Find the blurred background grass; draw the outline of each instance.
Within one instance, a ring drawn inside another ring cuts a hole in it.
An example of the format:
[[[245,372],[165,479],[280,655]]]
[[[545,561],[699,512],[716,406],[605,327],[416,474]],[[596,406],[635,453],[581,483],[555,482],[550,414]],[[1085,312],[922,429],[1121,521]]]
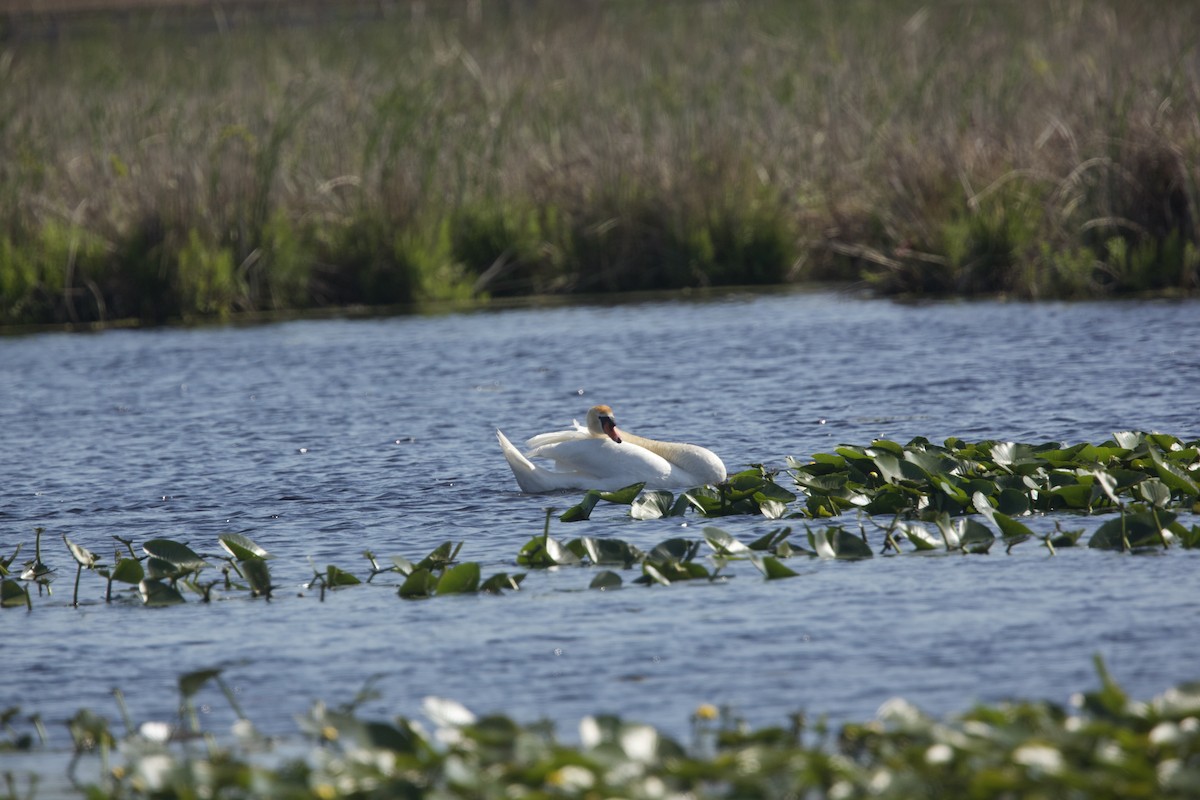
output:
[[[885,293],[916,295],[1000,293],[1021,297],[1088,297],[1147,292],[1194,293],[1200,284],[1200,6],[1191,3],[1079,2],[895,2],[776,0],[338,2],[152,3],[148,0],[11,0],[0,13],[0,324],[136,319],[151,322],[352,304],[387,305],[501,296],[845,280]]]

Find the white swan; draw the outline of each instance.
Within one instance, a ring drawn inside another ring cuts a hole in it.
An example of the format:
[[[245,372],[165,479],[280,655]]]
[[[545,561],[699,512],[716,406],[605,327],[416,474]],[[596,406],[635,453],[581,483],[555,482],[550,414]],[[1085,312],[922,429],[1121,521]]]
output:
[[[574,420],[572,429],[535,435],[526,442],[528,450],[523,454],[497,429],[497,437],[505,457],[522,491],[529,493],[543,493],[561,490],[594,489],[610,491],[644,481],[647,488],[690,488],[724,481],[727,474],[724,463],[711,451],[695,445],[657,441],[618,431],[612,409],[605,404],[589,409],[586,427]],[[536,465],[530,458],[554,461],[554,469]]]

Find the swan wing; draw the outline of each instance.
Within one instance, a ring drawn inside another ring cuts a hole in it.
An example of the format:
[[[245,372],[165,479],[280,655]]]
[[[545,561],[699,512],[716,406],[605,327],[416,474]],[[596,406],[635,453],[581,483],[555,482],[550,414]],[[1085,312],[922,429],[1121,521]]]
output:
[[[503,454],[521,490],[526,493],[535,494],[567,490],[592,488],[590,476],[570,471],[562,472],[545,468],[533,463],[513,445],[501,431],[497,430],[496,434]],[[595,487],[605,489],[608,487]]]
[[[618,444],[610,440],[593,437],[544,444],[525,453],[528,458],[544,458],[554,462],[556,471],[569,471],[602,479],[614,488],[618,488],[642,481],[658,486],[669,480],[672,468],[669,462],[649,451],[636,445]]]

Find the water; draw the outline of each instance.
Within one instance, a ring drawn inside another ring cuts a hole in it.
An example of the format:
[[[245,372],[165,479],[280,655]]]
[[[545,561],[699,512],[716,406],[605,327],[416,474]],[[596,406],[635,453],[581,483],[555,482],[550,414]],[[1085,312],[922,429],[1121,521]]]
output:
[[[330,562],[366,578],[364,551],[419,558],[445,540],[464,541],[460,558],[482,562],[484,575],[514,570],[517,551],[541,529],[546,505],[564,508],[579,498],[521,496],[495,442],[497,426],[515,440],[563,426],[594,403],[609,402],[630,432],[709,445],[732,469],[883,437],[1098,441],[1121,429],[1159,430],[1198,439],[1200,306],[1190,302],[900,305],[818,293],[366,320],[301,321],[262,326],[25,336],[0,340],[0,552],[32,555],[34,527],[46,528],[43,559],[59,570],[52,597],[34,598],[34,609],[0,611],[6,666],[0,704],[42,713],[56,747],[68,746],[63,721],[83,706],[116,717],[110,689],[123,688],[135,719],[174,719],[180,673],[220,665],[248,715],[267,733],[294,733],[293,717],[316,699],[345,703],[374,675],[382,697],[366,705],[367,714],[419,716],[421,699],[432,693],[523,720],[554,719],[568,738],[586,713],[614,712],[683,735],[698,703],[726,704],[755,724],[784,724],[790,710],[861,721],[896,694],[935,714],[1016,695],[1065,702],[1071,692],[1097,685],[1091,657],[1098,653],[1130,693],[1143,698],[1200,674],[1200,612],[1194,602],[1196,554],[1181,550],[1141,558],[1077,549],[1052,558],[1034,543],[980,557],[895,557],[852,563],[792,560],[802,578],[767,583],[748,565],[736,565],[728,582],[587,592],[591,569],[529,574],[520,593],[402,602],[390,576],[319,598],[302,584]],[[216,555],[218,533],[243,532],[271,552],[277,595],[271,602],[235,598],[163,609],[103,601],[103,580],[84,574],[79,609],[69,606],[75,567],[60,539],[63,534],[111,560],[115,535],[139,541],[169,536]],[[673,535],[699,536],[703,519],[639,522],[602,503],[589,523],[553,525],[556,537],[617,536],[646,549]],[[205,724],[224,731],[230,715],[219,692],[204,692]],[[720,526],[748,540],[774,527],[765,519],[721,519]],[[1100,519],[1058,518],[1093,531]],[[1034,518],[1030,526],[1049,530],[1054,519]]]

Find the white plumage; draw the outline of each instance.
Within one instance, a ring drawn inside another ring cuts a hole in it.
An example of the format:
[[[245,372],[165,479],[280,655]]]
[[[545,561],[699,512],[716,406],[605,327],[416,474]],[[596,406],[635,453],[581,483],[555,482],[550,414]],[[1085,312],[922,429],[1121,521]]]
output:
[[[522,453],[497,429],[497,437],[506,459],[523,492],[542,493],[563,490],[595,489],[609,491],[644,481],[647,488],[690,488],[724,481],[727,473],[724,463],[711,451],[695,445],[653,440],[618,431],[612,409],[605,404],[589,409],[586,427],[575,421],[570,429],[536,435],[526,442],[526,452]],[[552,461],[552,468],[534,463],[533,459]]]

